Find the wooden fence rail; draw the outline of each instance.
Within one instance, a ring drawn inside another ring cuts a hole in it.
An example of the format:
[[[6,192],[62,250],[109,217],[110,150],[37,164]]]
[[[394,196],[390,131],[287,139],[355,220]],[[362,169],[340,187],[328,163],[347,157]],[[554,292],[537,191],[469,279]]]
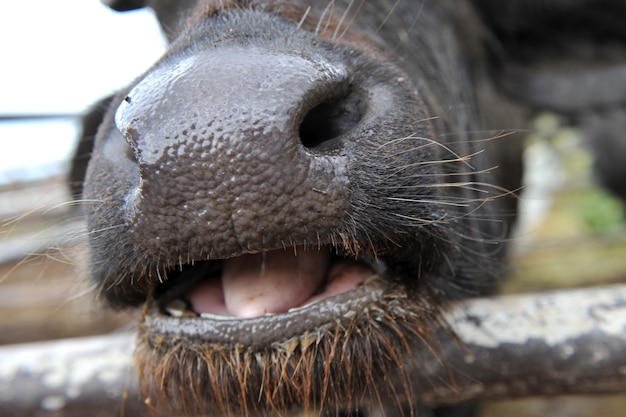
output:
[[[441,347],[436,358],[430,354],[418,355],[406,370],[421,377],[411,381],[415,400],[426,405],[451,404],[471,399],[495,399],[545,395],[626,392],[626,284],[537,294],[475,299],[457,304],[447,313],[447,319],[462,343],[443,332],[437,336]],[[0,347],[0,416],[53,416],[58,417],[91,416],[140,416],[148,414],[137,392],[137,382],[132,363],[133,335],[128,332],[103,336],[7,346]]]

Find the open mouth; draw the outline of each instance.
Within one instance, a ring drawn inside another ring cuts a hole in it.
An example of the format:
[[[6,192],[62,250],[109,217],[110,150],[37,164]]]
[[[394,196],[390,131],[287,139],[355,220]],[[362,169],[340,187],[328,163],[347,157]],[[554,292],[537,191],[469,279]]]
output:
[[[332,245],[316,248],[300,246],[241,255],[228,259],[194,262],[169,271],[167,280],[152,291],[139,330],[136,357],[143,392],[151,403],[178,415],[182,409],[195,416],[216,413],[223,415],[276,415],[281,410],[320,410],[329,404],[350,410],[388,392],[371,391],[377,374],[392,381],[404,381],[402,360],[410,354],[413,344],[408,340],[427,341],[432,312],[421,297],[411,301],[402,282],[393,278],[385,263],[371,256],[360,258],[339,255]],[[392,395],[409,398],[408,384]]]
[[[308,248],[298,246],[290,248],[267,251],[221,260],[193,262],[169,271],[167,281],[156,289],[150,308],[150,326],[159,333],[181,334],[211,341],[250,344],[260,344],[263,338],[258,331],[245,330],[261,323],[271,323],[273,327],[284,327],[288,332],[284,337],[296,336],[312,328],[316,328],[351,315],[376,301],[380,297],[385,286],[384,277],[385,265],[377,259],[357,259],[345,257],[335,253],[330,247]],[[276,340],[274,335],[269,340]]]

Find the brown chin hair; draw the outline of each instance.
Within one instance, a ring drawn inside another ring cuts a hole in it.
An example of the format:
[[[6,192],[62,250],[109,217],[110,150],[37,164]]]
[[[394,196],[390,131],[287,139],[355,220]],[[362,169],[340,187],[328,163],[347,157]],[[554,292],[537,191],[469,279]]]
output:
[[[150,327],[150,313],[147,309],[139,330],[135,359],[138,365],[142,395],[148,405],[172,415],[196,416],[203,415],[231,415],[254,416],[285,415],[294,409],[305,412],[322,411],[338,412],[386,404],[411,405],[412,390],[406,363],[415,363],[414,352],[437,351],[430,334],[442,326],[437,312],[430,308],[427,295],[409,297],[400,284],[391,284],[378,300],[348,317],[344,316],[301,335],[259,346],[218,343],[187,335],[159,333]]]

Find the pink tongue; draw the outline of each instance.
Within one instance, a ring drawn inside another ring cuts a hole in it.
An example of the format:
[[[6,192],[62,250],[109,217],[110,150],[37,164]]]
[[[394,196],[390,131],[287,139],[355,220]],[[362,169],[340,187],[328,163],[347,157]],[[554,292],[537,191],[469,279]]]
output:
[[[222,261],[222,273],[223,305],[222,309],[216,308],[215,300],[211,301],[209,307],[204,297],[210,293],[215,299],[215,288],[210,289],[205,285],[198,288],[188,296],[195,310],[201,312],[205,311],[220,314],[226,313],[238,317],[255,317],[270,313],[283,313],[292,308],[300,306],[322,285],[329,267],[331,253],[327,250],[305,250],[299,248],[296,256],[292,250],[279,250],[256,254],[249,254]]]

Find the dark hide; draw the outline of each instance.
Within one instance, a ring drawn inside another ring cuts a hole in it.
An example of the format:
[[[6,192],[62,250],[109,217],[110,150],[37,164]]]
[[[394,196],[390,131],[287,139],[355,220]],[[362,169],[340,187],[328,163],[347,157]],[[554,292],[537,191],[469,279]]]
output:
[[[623,1],[548,2],[434,1],[393,0],[351,1],[234,1],[159,1],[150,2],[172,42],[162,60],[113,100],[97,135],[84,186],[87,209],[91,248],[91,270],[104,298],[115,307],[145,306],[136,356],[148,404],[170,415],[272,415],[304,410],[360,412],[369,409],[411,409],[413,375],[405,373],[403,364],[437,347],[430,334],[440,327],[440,315],[449,301],[491,292],[502,272],[505,239],[515,216],[515,197],[521,178],[521,129],[535,107],[562,110],[579,122],[591,107],[618,108],[613,96],[625,93],[576,95],[568,89],[545,96],[542,67],[557,68],[586,45],[602,48],[612,41],[623,55],[623,26],[604,24],[604,18],[626,15]],[[553,78],[576,90],[575,73]],[[143,6],[143,2],[109,2],[119,10]],[[569,26],[577,17],[585,17],[586,32]],[[612,65],[623,70],[626,60],[613,59],[595,69]],[[592,71],[580,57],[576,69]],[[260,268],[259,279],[250,279],[250,269]]]

